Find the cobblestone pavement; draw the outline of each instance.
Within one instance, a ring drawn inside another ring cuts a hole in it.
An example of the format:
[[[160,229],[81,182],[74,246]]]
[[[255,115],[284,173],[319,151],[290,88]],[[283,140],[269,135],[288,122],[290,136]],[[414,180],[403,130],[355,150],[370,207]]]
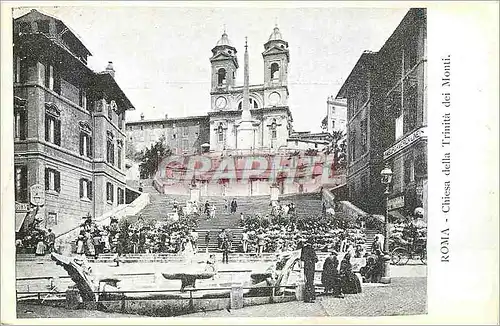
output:
[[[140,317],[136,315],[104,312],[93,310],[72,310],[63,308],[23,303],[17,303],[16,306],[17,318],[121,318]]]
[[[187,315],[184,317],[308,317],[331,316],[376,316],[422,314],[426,312],[426,273],[427,269],[425,265],[415,264],[410,264],[405,266],[391,266],[392,283],[390,285],[372,284],[363,284],[363,293],[354,295],[348,295],[343,299],[320,296],[314,304],[306,304],[302,302],[290,302],[277,304],[246,307],[242,309],[229,311],[225,310]],[[98,270],[102,273],[144,273],[178,269],[182,266],[177,263],[127,263],[114,268],[109,264],[91,264],[94,271]],[[53,262],[20,262],[16,263],[16,277],[53,276],[63,276],[68,274]],[[41,308],[37,306],[26,308],[20,304],[18,310],[19,316],[24,318],[49,317],[57,317],[66,310],[54,308]],[[263,268],[267,267],[269,263],[231,263],[227,265],[221,265],[220,269],[244,269]],[[18,282],[18,291],[26,291],[26,285],[30,285],[30,291],[46,290],[47,281],[29,281],[27,282]],[[108,315],[103,312],[92,312],[72,311],[68,313],[68,317],[103,317]],[[59,280],[60,290],[72,283],[70,279]],[[154,277],[139,276],[141,282],[154,282]],[[25,313],[25,309],[31,311]],[[174,286],[178,286],[177,282]]]
[[[318,297],[315,303],[305,303],[296,301],[278,304],[246,307],[238,310],[233,310],[229,311],[225,310],[191,314],[183,317],[302,317],[335,316],[380,316],[403,315],[425,314],[427,294],[426,287],[427,277],[409,277],[405,278],[393,278],[391,285],[374,287],[365,286],[362,293],[353,295],[347,295],[344,299],[322,296]]]

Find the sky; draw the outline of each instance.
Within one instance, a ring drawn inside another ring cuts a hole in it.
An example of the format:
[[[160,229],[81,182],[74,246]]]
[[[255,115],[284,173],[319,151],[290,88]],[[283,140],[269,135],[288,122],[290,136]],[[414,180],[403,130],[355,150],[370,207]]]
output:
[[[14,9],[13,17],[19,17],[33,8],[57,17],[77,33],[92,54],[87,65],[95,71],[104,71],[108,61],[113,61],[116,72],[115,78],[136,109],[127,113],[127,121],[139,120],[141,113],[148,119],[195,115],[203,115],[210,111],[210,62],[211,50],[220,38],[225,28],[229,38],[237,49],[239,67],[236,84],[243,85],[243,60],[245,36],[248,36],[250,76],[250,84],[262,84],[264,72],[262,54],[265,44],[277,23],[284,39],[289,43],[290,57],[288,82],[289,90],[289,106],[292,113],[294,130],[320,132],[321,121],[326,114],[327,96],[335,96],[364,50],[378,51],[406,14],[408,8],[259,8],[252,7],[157,7],[133,6],[97,7],[93,6],[25,7]]]

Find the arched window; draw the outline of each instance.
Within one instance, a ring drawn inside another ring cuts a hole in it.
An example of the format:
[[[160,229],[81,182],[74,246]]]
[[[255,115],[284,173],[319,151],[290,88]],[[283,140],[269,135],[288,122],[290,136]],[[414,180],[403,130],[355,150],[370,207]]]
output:
[[[271,139],[276,139],[277,137],[277,126],[276,119],[273,118],[271,123],[269,127],[271,134]]]
[[[278,63],[272,63],[271,66],[271,79],[279,79],[279,67]]]
[[[249,98],[250,108],[258,109],[259,108],[258,103],[255,99],[251,98]],[[242,110],[242,101],[240,101],[240,103],[238,105],[238,110]]]
[[[217,128],[218,142],[223,142],[224,140],[224,129],[222,125],[222,123],[219,123],[218,127]]]
[[[220,68],[217,72],[218,78],[218,85],[225,85],[226,83],[226,70],[224,68]]]

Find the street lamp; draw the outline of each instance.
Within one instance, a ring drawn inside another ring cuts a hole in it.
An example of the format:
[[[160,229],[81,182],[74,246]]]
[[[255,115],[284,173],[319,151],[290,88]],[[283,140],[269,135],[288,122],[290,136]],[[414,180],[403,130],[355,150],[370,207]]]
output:
[[[389,190],[392,179],[393,173],[388,164],[384,168],[381,172],[381,182],[385,187],[385,193],[384,191],[385,199],[385,206],[386,210],[384,218],[384,226],[385,230],[384,235],[384,247],[383,249],[386,256],[389,252],[389,234],[388,211],[388,197],[391,191]],[[381,279],[381,283],[391,283],[390,270],[390,260],[386,259],[384,263],[384,273]]]

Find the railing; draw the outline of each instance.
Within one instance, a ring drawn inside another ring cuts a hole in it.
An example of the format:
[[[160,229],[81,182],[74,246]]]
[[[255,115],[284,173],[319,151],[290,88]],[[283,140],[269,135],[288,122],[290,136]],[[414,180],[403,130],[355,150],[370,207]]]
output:
[[[278,285],[276,286],[267,286],[263,287],[247,286],[224,287],[210,288],[198,288],[186,289],[182,291],[172,289],[154,290],[127,290],[105,291],[91,291],[102,305],[103,304],[114,302],[120,302],[120,310],[125,313],[126,307],[126,301],[140,300],[144,300],[144,297],[136,297],[129,294],[148,294],[165,295],[165,297],[153,297],[145,299],[152,301],[161,301],[170,300],[176,303],[181,299],[185,300],[189,300],[188,306],[178,311],[175,315],[187,314],[195,311],[194,300],[207,300],[211,301],[223,298],[230,298],[232,302],[233,295],[239,296],[232,290],[238,288],[242,290],[239,293],[240,298],[268,298],[268,303],[274,303],[278,297],[281,300],[286,297],[292,300],[297,299],[296,293],[297,285]],[[67,295],[68,291],[16,291],[16,301],[31,299],[36,299],[38,303],[42,303],[46,300],[50,299],[54,300],[54,296],[59,300],[64,300],[69,303]],[[269,295],[262,295],[266,293],[259,292],[250,294],[249,290],[268,291]],[[193,294],[197,292],[205,292],[203,295],[196,297]],[[206,292],[212,292],[212,295],[218,295],[218,297],[206,297],[211,294]],[[90,307],[96,307],[94,302],[90,302]],[[87,307],[86,302],[82,306]],[[282,289],[281,293],[276,293]],[[179,299],[179,295],[184,296]],[[247,290],[245,294],[244,290]]]
[[[95,222],[100,224],[108,222],[112,216],[119,218],[131,215],[135,215],[147,205],[150,201],[149,194],[143,193],[131,203],[117,206],[117,207],[95,219]],[[60,243],[65,242],[64,240],[69,237],[75,240],[80,229],[80,225],[76,225],[70,229],[56,236],[56,241]]]
[[[213,291],[230,290],[235,287],[218,287],[212,288],[193,288],[185,289],[181,291],[177,289],[146,290],[125,290],[103,291],[96,291],[88,292],[99,295],[108,294],[115,294],[150,293],[163,293],[167,294],[169,293],[173,293],[177,294],[191,292],[189,293],[204,291]],[[245,290],[270,290],[275,294],[277,289],[295,289],[297,285],[293,284],[293,285],[263,286],[262,287],[248,286],[236,286]],[[21,295],[35,296],[40,297],[40,295],[46,295],[50,294],[61,295],[66,294],[67,291],[16,291],[16,300]],[[125,300],[133,300],[138,298],[130,297],[124,297]]]

